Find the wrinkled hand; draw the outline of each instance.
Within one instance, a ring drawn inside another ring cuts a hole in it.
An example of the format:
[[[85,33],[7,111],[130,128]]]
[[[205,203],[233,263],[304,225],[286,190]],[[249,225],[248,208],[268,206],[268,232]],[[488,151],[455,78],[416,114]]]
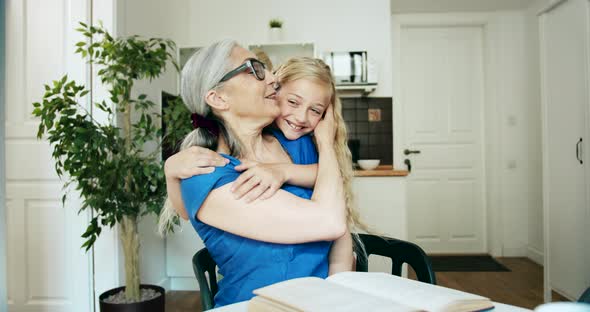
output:
[[[327,145],[332,145],[334,141],[335,137],[335,132],[336,132],[333,108],[333,105],[329,105],[325,113],[324,117],[318,124],[314,131],[314,135],[318,144]]]
[[[257,199],[265,200],[275,194],[281,187],[286,180],[286,176],[282,171],[278,169],[279,164],[263,164],[252,161],[243,161],[242,163],[234,168],[238,171],[244,171],[233,184],[231,189],[236,199],[239,199],[245,196],[246,202],[251,202]]]
[[[216,169],[213,167],[223,167],[230,161],[215,152],[203,147],[194,146],[181,151],[168,158],[165,163],[164,168],[165,174],[167,179],[173,178],[178,179],[185,179],[197,175],[205,174],[213,172]]]

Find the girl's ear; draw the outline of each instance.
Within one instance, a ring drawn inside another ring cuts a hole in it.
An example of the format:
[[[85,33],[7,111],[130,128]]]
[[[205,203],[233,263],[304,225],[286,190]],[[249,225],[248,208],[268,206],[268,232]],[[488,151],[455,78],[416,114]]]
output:
[[[222,93],[221,93],[216,90],[209,90],[206,95],[205,97],[205,101],[206,101],[208,105],[215,109],[220,110],[226,110],[230,107],[226,100]]]

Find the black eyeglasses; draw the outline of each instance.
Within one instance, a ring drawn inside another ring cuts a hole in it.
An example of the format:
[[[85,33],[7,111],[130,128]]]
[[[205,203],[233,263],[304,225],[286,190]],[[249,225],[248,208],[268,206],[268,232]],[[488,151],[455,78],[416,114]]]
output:
[[[224,75],[220,82],[224,82],[230,79],[240,73],[248,69],[251,71],[258,80],[265,80],[265,64],[256,59],[247,59],[246,62],[241,65],[233,70]]]

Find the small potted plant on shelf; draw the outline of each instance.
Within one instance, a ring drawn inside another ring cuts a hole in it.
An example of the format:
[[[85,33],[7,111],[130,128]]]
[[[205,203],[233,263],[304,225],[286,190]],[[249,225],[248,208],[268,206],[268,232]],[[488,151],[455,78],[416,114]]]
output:
[[[45,85],[45,93],[41,102],[34,103],[33,115],[40,118],[38,137],[46,136],[52,146],[56,172],[65,182],[64,189],[70,185],[74,186],[83,200],[79,211],[90,209],[95,213],[82,237],[86,239],[82,247],[89,251],[104,227],[119,226],[119,233],[125,260],[125,286],[109,290],[99,297],[101,311],[165,311],[165,290],[158,286],[140,284],[140,271],[138,223],[141,217],[150,213],[159,214],[166,194],[162,163],[159,148],[152,152],[144,150],[146,142],[161,142],[161,128],[156,122],[162,117],[153,111],[155,105],[144,93],[135,97],[133,91],[134,84],[139,80],[156,78],[163,73],[169,60],[179,70],[173,58],[175,45],[172,41],[158,38],[144,39],[137,36],[122,38],[113,38],[101,25],[96,27],[80,23],[82,27],[77,29],[88,39],[76,44],[78,53],[99,69],[97,73],[102,83],[108,89],[111,105],[103,101],[93,106],[108,116],[108,121],[97,121],[86,107],[85,95],[90,91],[66,76],[50,85]],[[187,117],[177,114],[168,118]],[[62,199],[63,204],[67,199],[65,194]]]
[[[272,42],[277,42],[282,41],[282,31],[283,21],[277,18],[274,18],[269,21],[270,33],[270,38]]]

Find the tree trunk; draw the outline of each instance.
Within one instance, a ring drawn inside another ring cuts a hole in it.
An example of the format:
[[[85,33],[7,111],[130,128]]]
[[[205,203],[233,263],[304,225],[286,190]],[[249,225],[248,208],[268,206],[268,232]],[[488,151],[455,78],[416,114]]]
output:
[[[141,297],[140,291],[139,264],[139,250],[140,246],[137,221],[136,217],[125,216],[120,223],[120,237],[123,247],[125,262],[126,287],[125,292],[127,300],[139,301]]]
[[[126,287],[125,292],[127,300],[139,301],[141,297],[140,289],[139,268],[139,249],[140,245],[138,233],[137,216],[124,216],[120,224],[121,233],[120,234],[124,252],[125,260]],[[124,125],[125,146],[128,153],[131,149],[132,130],[131,127],[131,117],[132,109],[129,100],[133,83],[134,82],[130,81],[124,96],[123,102],[125,106],[124,115]],[[130,193],[131,189],[130,181],[131,173],[128,173],[125,182],[125,188]]]

